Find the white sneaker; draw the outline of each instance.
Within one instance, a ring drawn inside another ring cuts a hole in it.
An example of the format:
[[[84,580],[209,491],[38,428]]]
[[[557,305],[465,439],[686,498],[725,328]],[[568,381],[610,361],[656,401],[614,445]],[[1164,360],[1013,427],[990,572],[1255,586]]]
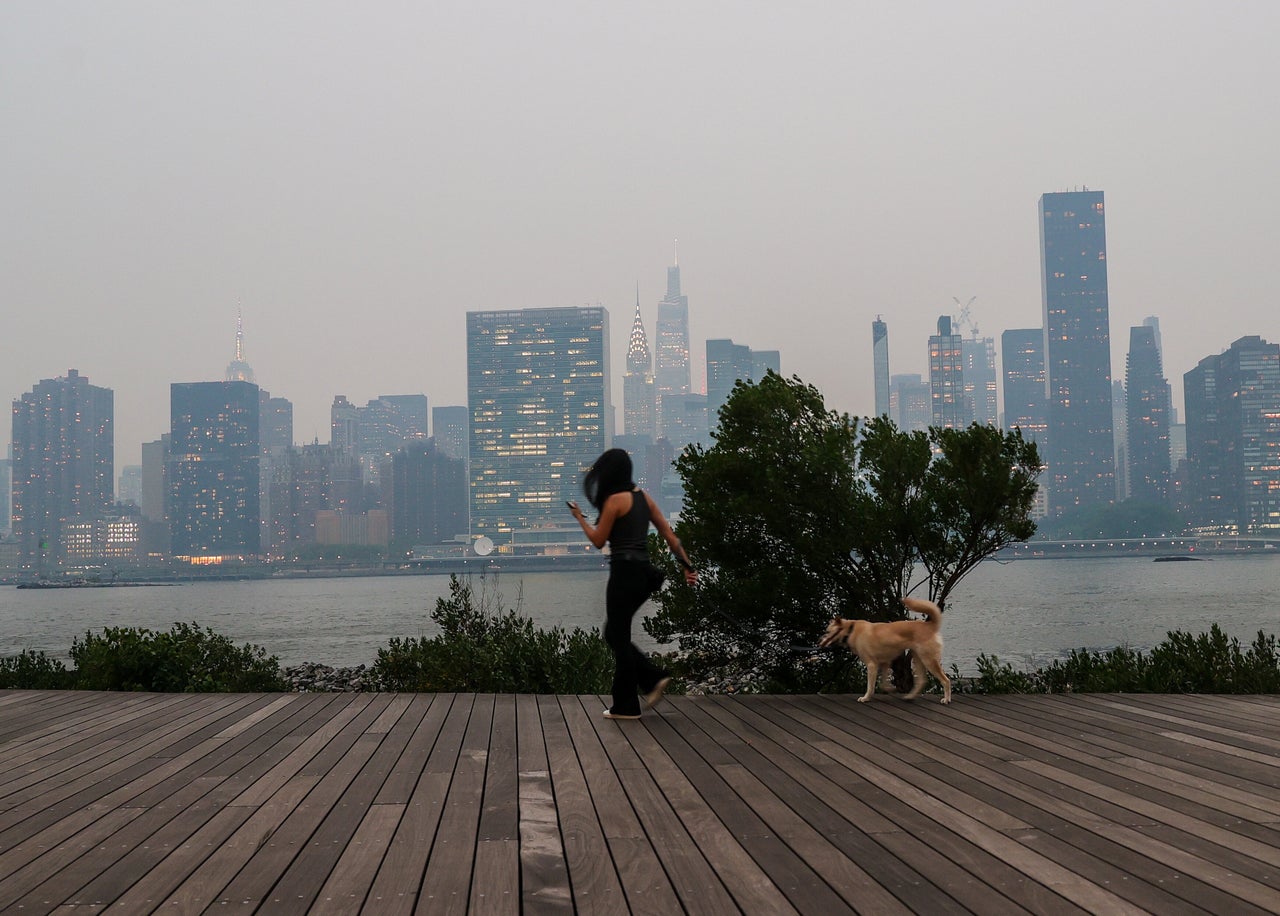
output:
[[[641,718],[640,714],[621,714],[613,712],[611,708],[606,708],[603,712],[604,717],[608,719],[621,720],[638,720]]]

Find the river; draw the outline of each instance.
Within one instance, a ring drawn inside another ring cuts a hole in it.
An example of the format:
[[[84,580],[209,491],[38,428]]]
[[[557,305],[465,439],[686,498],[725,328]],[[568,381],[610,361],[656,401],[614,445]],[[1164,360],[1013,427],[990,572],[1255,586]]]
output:
[[[1203,633],[1216,621],[1228,635],[1249,644],[1259,630],[1280,635],[1280,555],[1221,555],[1199,562],[1154,563],[1150,558],[1037,559],[983,563],[963,581],[950,598],[944,626],[946,668],[955,662],[962,675],[975,674],[978,654],[993,655],[1022,669],[1037,667],[1074,649],[1104,649],[1122,645],[1148,650],[1173,629]],[[432,636],[436,628],[429,615],[438,597],[448,595],[447,575],[214,582],[150,587],[32,590],[0,587],[0,656],[28,649],[65,659],[74,638],[117,625],[166,630],[177,621],[194,622],[242,643],[262,645],[285,666],[313,661],[336,666],[371,664],[392,637]],[[597,628],[603,622],[605,571],[503,574],[472,578],[476,592],[488,591],[506,607],[518,607],[540,626]],[[636,641],[644,648],[658,648],[637,625]]]

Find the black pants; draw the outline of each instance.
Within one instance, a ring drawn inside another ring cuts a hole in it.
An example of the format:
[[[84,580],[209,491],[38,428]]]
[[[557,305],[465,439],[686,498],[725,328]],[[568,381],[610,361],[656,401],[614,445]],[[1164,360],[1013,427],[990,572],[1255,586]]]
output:
[[[625,560],[614,558],[610,565],[610,572],[606,590],[606,607],[607,617],[604,629],[604,638],[615,656],[615,672],[612,689],[612,710],[619,714],[638,714],[640,710],[638,692],[649,693],[667,673],[653,664],[631,641],[631,628],[634,615],[652,593],[648,562]]]

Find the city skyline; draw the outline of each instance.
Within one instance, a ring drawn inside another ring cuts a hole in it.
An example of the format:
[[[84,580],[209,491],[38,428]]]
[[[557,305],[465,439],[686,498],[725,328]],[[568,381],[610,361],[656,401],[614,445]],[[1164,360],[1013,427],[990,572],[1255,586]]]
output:
[[[894,374],[927,372],[926,337],[954,297],[969,299],[984,337],[1040,323],[1035,203],[1042,193],[1085,186],[1107,189],[1112,369],[1125,361],[1124,329],[1161,316],[1165,373],[1181,406],[1183,373],[1245,335],[1280,338],[1265,279],[1280,191],[1271,166],[1280,66],[1269,46],[1280,12],[1266,4],[1083,4],[1068,21],[1041,9],[966,3],[929,14],[857,4],[826,12],[652,4],[640,11],[567,3],[536,10],[510,3],[455,10],[313,4],[289,10],[229,5],[161,9],[124,0],[116,5],[9,3],[0,8],[5,144],[0,149],[0,300],[6,305],[0,391],[10,398],[73,367],[116,392],[117,465],[138,464],[141,445],[167,430],[169,383],[220,379],[233,350],[235,313],[244,311],[244,356],[264,388],[295,403],[295,439],[324,439],[333,394],[362,404],[386,391],[426,393],[434,405],[465,404],[465,313],[477,310],[605,305],[619,329],[633,307],[636,279],[650,344],[676,242],[689,314],[693,388],[703,386],[703,340],[726,338],[764,343],[784,353],[788,371],[821,389],[833,408],[864,416],[875,408],[865,330],[878,313],[890,326]],[[627,340],[618,333],[610,340],[617,387]]]

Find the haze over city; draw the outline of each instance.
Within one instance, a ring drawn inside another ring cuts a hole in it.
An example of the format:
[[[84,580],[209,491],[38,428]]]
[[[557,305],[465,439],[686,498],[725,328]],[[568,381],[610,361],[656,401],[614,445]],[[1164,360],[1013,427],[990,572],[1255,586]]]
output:
[[[600,304],[610,310],[614,407],[622,414],[620,375],[637,289],[649,334],[677,246],[690,315],[695,388],[701,387],[703,342],[716,336],[781,353],[782,369],[818,386],[833,408],[863,415],[874,410],[869,323],[880,314],[889,325],[892,372],[923,372],[936,319],[968,301],[983,336],[1042,323],[1036,200],[1045,192],[1086,187],[1105,191],[1113,377],[1122,378],[1129,326],[1158,315],[1174,405],[1182,412],[1182,373],[1245,334],[1280,337],[1266,266],[1276,250],[1280,187],[1274,171],[1280,67],[1272,45],[1280,15],[1271,3],[1080,3],[1065,11],[1014,3],[806,6],[650,3],[634,8],[593,4],[230,3],[185,5],[11,2],[0,6],[0,296],[5,312],[0,391],[7,400],[72,368],[115,392],[116,467],[139,462],[140,445],[168,431],[170,382],[220,380],[234,352],[236,311],[244,310],[245,356],[263,387],[294,402],[296,439],[327,441],[334,394],[362,403],[381,394],[426,393],[433,405],[466,404],[465,312]]]

